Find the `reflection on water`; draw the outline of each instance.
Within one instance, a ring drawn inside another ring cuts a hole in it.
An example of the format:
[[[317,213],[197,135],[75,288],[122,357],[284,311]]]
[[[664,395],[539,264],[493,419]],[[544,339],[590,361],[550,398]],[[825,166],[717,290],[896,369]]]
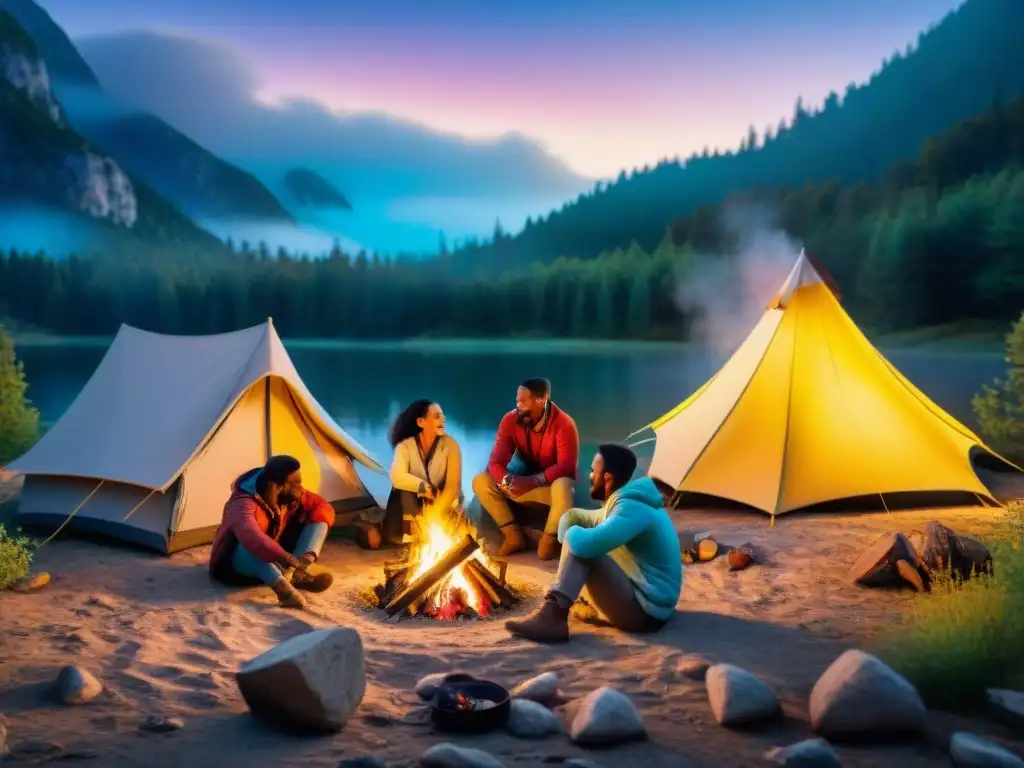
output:
[[[506,347],[498,340],[471,352],[362,347],[356,348],[297,344],[288,349],[298,370],[313,393],[340,425],[386,465],[391,461],[386,436],[389,423],[402,407],[421,396],[438,400],[447,412],[449,432],[461,442],[464,458],[464,488],[469,495],[471,477],[485,466],[497,423],[505,412],[513,408],[516,384],[529,376],[544,376],[552,380],[554,400],[577,420],[583,446],[581,466],[585,474],[594,446],[604,441],[620,441],[681,401],[711,376],[723,358],[698,351],[627,344],[594,352],[569,351],[538,343],[534,349],[522,344]],[[982,383],[1005,373],[1001,355],[894,351],[886,355],[906,376],[949,412],[974,428],[969,400]],[[97,346],[27,346],[19,348],[30,386],[29,395],[41,411],[43,421],[54,422],[66,410],[98,364],[106,348]],[[387,494],[387,479],[361,469],[370,490],[379,497]],[[650,456],[650,444],[639,449],[642,461]]]

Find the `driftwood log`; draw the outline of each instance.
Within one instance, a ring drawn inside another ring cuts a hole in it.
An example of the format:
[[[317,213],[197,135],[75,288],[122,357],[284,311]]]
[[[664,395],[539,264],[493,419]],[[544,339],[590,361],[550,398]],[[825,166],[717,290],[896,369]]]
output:
[[[416,605],[436,587],[439,581],[464,562],[479,548],[478,542],[471,536],[467,534],[447,551],[440,559],[423,574],[404,586],[393,598],[385,609],[389,617],[394,616],[407,608]]]

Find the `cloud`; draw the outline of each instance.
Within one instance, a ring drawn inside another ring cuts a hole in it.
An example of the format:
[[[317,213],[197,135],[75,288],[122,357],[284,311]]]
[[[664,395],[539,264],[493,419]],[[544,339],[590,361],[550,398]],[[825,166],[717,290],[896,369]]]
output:
[[[81,38],[74,42],[112,97],[155,114],[217,154],[252,171],[274,187],[277,175],[298,164],[315,168],[352,199],[358,213],[361,201],[414,197],[448,198],[501,196],[561,200],[574,196],[591,184],[530,139],[516,133],[485,141],[445,133],[385,114],[335,113],[313,100],[293,99],[271,105],[259,97],[262,82],[257,67],[239,51],[224,43],[163,30],[150,30]]]

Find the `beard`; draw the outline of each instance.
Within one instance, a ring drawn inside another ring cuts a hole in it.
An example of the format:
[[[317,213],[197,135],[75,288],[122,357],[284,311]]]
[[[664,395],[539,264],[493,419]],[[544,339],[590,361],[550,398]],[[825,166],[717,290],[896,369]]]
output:
[[[517,410],[517,420],[522,424],[526,426],[532,426],[533,422],[533,418],[531,414],[527,411]]]
[[[282,492],[278,494],[277,502],[279,507],[286,507],[292,504],[296,500],[294,495],[288,492]]]
[[[603,483],[595,483],[597,482],[591,484],[590,495],[594,501],[602,502],[606,501],[606,492]]]

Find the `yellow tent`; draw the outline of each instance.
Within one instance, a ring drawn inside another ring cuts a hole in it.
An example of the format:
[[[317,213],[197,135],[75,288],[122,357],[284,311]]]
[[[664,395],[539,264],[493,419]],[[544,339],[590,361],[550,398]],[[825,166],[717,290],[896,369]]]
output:
[[[870,343],[839,304],[828,275],[802,252],[789,276],[751,333],[724,366],[688,399],[650,425],[657,441],[649,475],[685,496],[692,494],[722,498],[776,515],[828,502],[867,496],[885,499],[887,494],[954,493],[981,501],[993,497],[974,471],[970,457],[986,453],[994,465],[1021,472],[987,448],[977,436],[937,406],[903,376]]]

